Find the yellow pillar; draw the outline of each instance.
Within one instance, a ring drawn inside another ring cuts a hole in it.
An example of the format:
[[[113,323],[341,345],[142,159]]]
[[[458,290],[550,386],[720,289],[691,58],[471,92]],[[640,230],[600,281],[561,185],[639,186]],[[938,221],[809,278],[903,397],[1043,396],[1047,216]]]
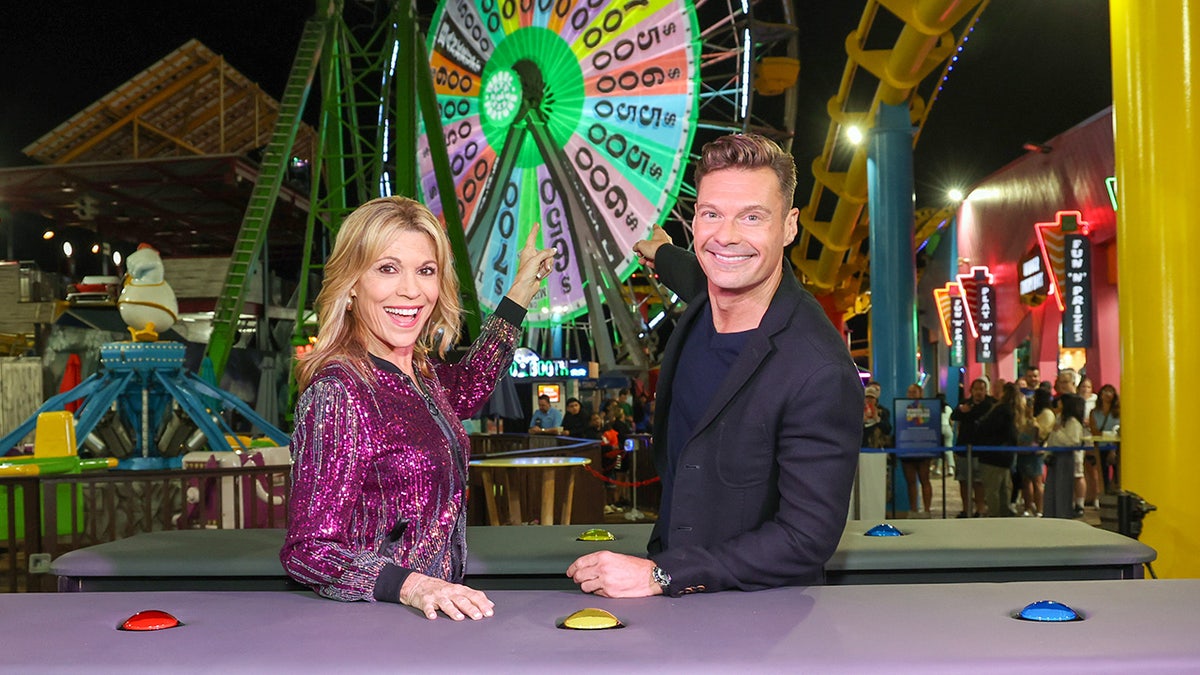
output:
[[[1164,577],[1200,577],[1200,491],[1196,490],[1200,476],[1200,400],[1195,389],[1200,383],[1200,89],[1200,10],[1199,0],[1110,0],[1110,19],[1112,42],[1116,177],[1120,204],[1117,227],[1123,377],[1121,391],[1122,487],[1137,493],[1159,509],[1145,517],[1142,541],[1158,550],[1155,572]]]

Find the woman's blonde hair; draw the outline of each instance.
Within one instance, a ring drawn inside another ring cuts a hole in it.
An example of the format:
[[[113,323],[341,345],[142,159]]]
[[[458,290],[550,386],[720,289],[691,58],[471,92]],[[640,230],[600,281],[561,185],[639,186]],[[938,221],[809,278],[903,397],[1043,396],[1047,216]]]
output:
[[[395,196],[374,199],[358,207],[345,220],[338,231],[332,253],[325,263],[323,285],[315,301],[319,324],[317,343],[312,350],[298,359],[297,379],[301,392],[307,387],[315,373],[330,361],[343,361],[369,378],[373,370],[369,364],[368,347],[373,337],[363,322],[350,308],[352,288],[382,254],[398,233],[419,232],[429,237],[434,247],[439,276],[439,297],[415,347],[414,367],[427,374],[431,371],[427,355],[434,349],[440,358],[457,341],[461,323],[458,281],[454,269],[450,243],[442,225],[424,205],[411,199]]]

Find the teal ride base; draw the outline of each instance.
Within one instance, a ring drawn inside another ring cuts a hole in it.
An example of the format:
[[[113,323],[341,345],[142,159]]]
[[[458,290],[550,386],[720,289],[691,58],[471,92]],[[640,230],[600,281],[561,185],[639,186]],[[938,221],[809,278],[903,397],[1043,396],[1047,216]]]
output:
[[[100,455],[118,457],[118,469],[156,469],[181,468],[183,453],[205,447],[214,451],[231,451],[230,437],[240,445],[238,438],[219,413],[230,409],[235,410],[278,445],[288,445],[291,437],[268,422],[237,397],[205,381],[184,368],[185,345],[175,342],[112,342],[101,346],[101,369],[72,389],[48,399],[30,418],[0,440],[0,454],[4,454],[35,428],[38,414],[61,410],[72,401],[82,401],[76,413],[76,453],[90,451]],[[190,429],[195,427],[186,444],[169,442],[171,437]],[[160,444],[167,444],[166,452],[160,450]]]

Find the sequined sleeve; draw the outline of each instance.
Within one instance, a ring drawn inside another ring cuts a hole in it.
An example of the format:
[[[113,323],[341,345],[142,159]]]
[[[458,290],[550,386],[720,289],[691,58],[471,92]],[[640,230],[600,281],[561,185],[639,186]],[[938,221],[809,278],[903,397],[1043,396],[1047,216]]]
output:
[[[381,573],[390,563],[364,543],[349,540],[356,531],[354,507],[358,503],[369,461],[369,424],[365,423],[363,403],[343,381],[328,377],[316,379],[304,392],[297,405],[296,424],[292,440],[293,463],[287,536],[280,556],[284,569],[293,579],[310,586],[322,596],[343,601],[362,600],[374,601],[373,590]]]
[[[468,418],[476,413],[494,390],[497,382],[510,365],[521,334],[520,326],[526,311],[508,298],[504,298],[494,314],[488,317],[482,325],[480,336],[475,340],[466,356],[455,365],[439,364],[437,368],[438,378],[446,390],[450,402],[460,419]]]

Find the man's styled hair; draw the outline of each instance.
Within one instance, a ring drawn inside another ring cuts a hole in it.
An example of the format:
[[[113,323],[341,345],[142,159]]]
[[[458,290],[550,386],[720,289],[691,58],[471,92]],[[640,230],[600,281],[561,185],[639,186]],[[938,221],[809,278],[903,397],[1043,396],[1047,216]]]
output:
[[[702,178],[709,173],[726,169],[739,169],[748,170],[767,168],[774,172],[778,179],[786,207],[790,208],[793,202],[797,181],[797,174],[794,158],[778,146],[774,141],[757,134],[731,134],[716,139],[703,146],[700,159],[695,168],[695,182],[698,186]]]

